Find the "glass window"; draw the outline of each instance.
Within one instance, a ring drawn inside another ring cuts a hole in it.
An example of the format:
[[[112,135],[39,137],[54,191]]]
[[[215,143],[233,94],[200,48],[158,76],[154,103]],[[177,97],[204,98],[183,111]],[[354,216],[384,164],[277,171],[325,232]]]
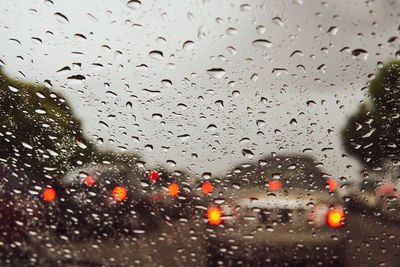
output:
[[[2,266],[271,266],[397,266],[399,238],[399,215],[400,67],[400,1],[390,0],[323,1],[319,0],[259,1],[153,1],[149,0],[93,1],[16,0],[4,1],[0,16],[0,260]]]

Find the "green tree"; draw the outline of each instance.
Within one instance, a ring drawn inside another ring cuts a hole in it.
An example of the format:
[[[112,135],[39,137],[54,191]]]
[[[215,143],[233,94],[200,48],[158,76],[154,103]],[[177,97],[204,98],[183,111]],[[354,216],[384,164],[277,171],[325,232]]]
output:
[[[138,155],[130,153],[122,154],[100,151],[86,139],[82,131],[80,122],[75,116],[65,98],[42,85],[19,81],[11,78],[0,67],[0,163],[16,173],[23,173],[34,183],[60,177],[67,171],[79,166],[90,163],[109,163],[122,162],[126,164],[134,164],[139,159]]]
[[[399,155],[400,127],[400,116],[399,112],[400,102],[400,60],[393,60],[384,65],[377,74],[374,80],[371,81],[369,88],[370,99],[361,105],[356,113],[350,117],[345,128],[342,132],[343,143],[347,152],[360,160],[366,168],[374,168],[379,167],[384,160],[397,160]]]

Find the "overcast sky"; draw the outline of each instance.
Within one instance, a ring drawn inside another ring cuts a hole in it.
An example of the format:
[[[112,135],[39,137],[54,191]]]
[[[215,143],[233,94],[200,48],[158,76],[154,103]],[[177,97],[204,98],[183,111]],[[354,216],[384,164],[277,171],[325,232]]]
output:
[[[0,11],[0,40],[2,44],[0,59],[4,62],[6,71],[17,78],[44,83],[48,79],[55,90],[63,93],[82,122],[86,135],[94,141],[103,139],[102,147],[141,152],[149,165],[168,164],[171,168],[189,170],[198,176],[207,171],[217,175],[242,162],[253,162],[272,153],[312,155],[325,171],[337,178],[343,176],[353,179],[357,177],[359,166],[356,161],[342,156],[344,150],[339,136],[349,115],[355,112],[361,101],[366,100],[368,75],[376,72],[378,63],[391,59],[399,48],[399,39],[388,44],[389,37],[398,36],[400,3],[396,1],[339,1],[335,4],[313,1],[193,1],[121,1],[46,1],[21,0],[12,2]],[[351,56],[354,49],[365,49],[369,54]],[[85,80],[67,79],[75,75],[83,75]],[[243,155],[242,149],[250,150],[253,154]]]

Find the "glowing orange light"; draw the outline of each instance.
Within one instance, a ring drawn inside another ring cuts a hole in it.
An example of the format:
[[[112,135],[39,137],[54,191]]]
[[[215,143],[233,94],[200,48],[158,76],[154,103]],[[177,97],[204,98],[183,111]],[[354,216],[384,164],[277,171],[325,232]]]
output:
[[[207,211],[207,215],[208,221],[210,224],[217,225],[221,223],[222,221],[221,216],[222,214],[219,208],[213,207],[215,208],[209,208]]]
[[[337,188],[337,184],[336,180],[332,179],[328,179],[330,180],[327,180],[328,186],[329,184],[328,189],[333,191],[334,190]]]
[[[43,199],[48,202],[53,200],[54,199],[56,195],[56,191],[55,190],[51,188],[48,188],[44,190],[43,195]]]
[[[148,174],[148,178],[153,181],[159,180],[158,179],[158,173],[156,171],[152,171]]]
[[[126,198],[127,192],[125,188],[123,187],[115,187],[112,192],[113,194],[114,199],[117,201],[122,201]]]
[[[204,184],[203,182],[202,189],[203,193],[205,194],[212,193],[213,191],[213,187],[211,183],[209,182],[205,182]]]
[[[281,189],[282,185],[281,181],[277,180],[270,180],[269,183],[269,189],[273,191]]]
[[[91,176],[87,176],[84,180],[84,183],[89,186],[95,185],[94,184],[96,180],[95,177]]]
[[[174,183],[174,184],[169,185],[168,190],[168,194],[169,192],[170,196],[174,196],[178,195],[179,191],[179,185],[178,185]]]
[[[338,227],[342,225],[341,222],[344,221],[344,213],[340,210],[337,209],[329,211],[327,221],[329,225],[329,226],[334,227]]]

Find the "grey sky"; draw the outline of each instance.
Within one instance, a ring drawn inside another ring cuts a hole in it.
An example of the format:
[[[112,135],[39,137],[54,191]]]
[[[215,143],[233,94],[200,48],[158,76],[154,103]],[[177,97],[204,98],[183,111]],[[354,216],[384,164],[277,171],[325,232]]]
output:
[[[23,78],[41,83],[49,79],[55,90],[59,90],[70,100],[75,112],[82,121],[85,133],[93,140],[104,138],[103,147],[110,147],[120,150],[136,150],[143,154],[149,165],[166,164],[178,169],[189,169],[200,176],[203,172],[221,173],[242,162],[254,162],[264,155],[302,153],[314,156],[317,162],[321,162],[325,171],[337,177],[343,176],[353,179],[359,170],[358,162],[345,157],[339,134],[348,116],[356,110],[360,102],[366,99],[366,90],[360,90],[367,85],[368,75],[377,72],[377,62],[389,60],[399,48],[399,41],[387,43],[388,38],[398,35],[400,3],[395,1],[328,1],[276,1],[272,4],[265,1],[143,1],[126,6],[126,1],[55,1],[54,5],[45,1],[14,1],[0,12],[0,39],[2,44],[1,59],[5,64],[5,69],[15,77]],[[358,48],[367,50],[368,54],[352,58],[351,51]],[[83,81],[69,80],[68,77],[79,74],[86,77]],[[243,156],[242,149],[252,150],[254,156]],[[57,72],[67,65],[71,70]],[[225,70],[213,74],[210,69]],[[309,99],[316,103],[307,105]],[[162,51],[161,55],[150,51]],[[62,13],[69,21],[57,14]]]

